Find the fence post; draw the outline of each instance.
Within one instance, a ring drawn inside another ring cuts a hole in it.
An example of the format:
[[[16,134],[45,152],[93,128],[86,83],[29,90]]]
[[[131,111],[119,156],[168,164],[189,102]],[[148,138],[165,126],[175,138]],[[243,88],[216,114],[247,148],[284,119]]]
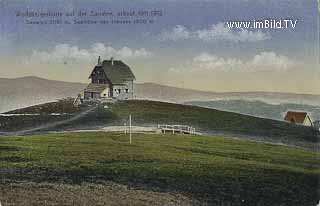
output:
[[[130,145],[132,141],[132,130],[131,126],[132,128],[131,119],[131,113],[129,116],[129,125],[130,139]]]

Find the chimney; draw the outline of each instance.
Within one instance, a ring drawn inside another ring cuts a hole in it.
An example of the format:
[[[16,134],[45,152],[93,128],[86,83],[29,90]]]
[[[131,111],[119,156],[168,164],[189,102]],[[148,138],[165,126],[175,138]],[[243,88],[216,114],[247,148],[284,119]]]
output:
[[[111,62],[112,67],[114,64],[114,58],[112,56],[110,60]]]
[[[98,65],[102,64],[101,63],[101,57],[99,55],[98,61]]]

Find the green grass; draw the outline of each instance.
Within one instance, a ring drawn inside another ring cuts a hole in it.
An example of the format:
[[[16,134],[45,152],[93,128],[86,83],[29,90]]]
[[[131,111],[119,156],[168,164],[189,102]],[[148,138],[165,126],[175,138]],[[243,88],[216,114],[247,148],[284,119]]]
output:
[[[42,125],[64,120],[68,119],[72,117],[82,111],[86,109],[85,107],[74,107],[72,99],[63,99],[56,102],[51,102],[20,109],[15,110],[5,113],[8,114],[40,114],[33,116],[0,116],[0,132],[16,132],[21,130],[33,128]],[[58,113],[63,115],[49,115],[53,113]]]
[[[60,179],[74,183],[79,183],[83,181],[94,181],[98,179],[106,179],[135,186],[139,185],[152,189],[184,192],[198,198],[207,198],[213,203],[231,203],[238,206],[243,199],[247,205],[314,205],[320,197],[317,191],[319,184],[319,153],[304,150],[225,138],[178,135],[155,135],[133,134],[133,144],[128,144],[128,137],[123,134],[111,133],[74,133],[72,134],[56,134],[20,137],[6,137],[0,138],[0,176],[10,179],[20,178],[31,179],[38,181],[56,181]]]
[[[65,120],[73,116],[66,115],[58,116],[45,115],[41,115],[39,116],[12,116],[6,117],[0,116],[0,133],[3,132],[15,132],[30,128],[33,128],[41,125],[55,122]]]
[[[221,133],[222,134],[244,137],[256,138],[268,141],[278,142],[315,149],[316,145],[319,140],[319,133],[311,128],[274,120],[260,118],[229,112],[193,106],[160,102],[141,100],[133,100],[129,101],[119,101],[114,104],[109,104],[108,110],[101,106],[79,119],[58,126],[45,129],[43,130],[57,130],[90,128],[94,128],[98,126],[119,125],[123,125],[123,123],[128,121],[129,114],[131,114],[135,125],[144,125],[171,124],[183,124],[195,127],[200,132],[213,135]],[[0,117],[0,132],[17,131],[39,125],[70,118],[81,110],[87,109],[87,107],[79,108],[73,108],[71,103],[62,102],[58,103],[41,105],[20,110],[20,112],[35,111],[44,115],[36,116],[8,117]],[[71,115],[59,116],[48,116],[47,114],[55,111],[67,111],[76,112]]]
[[[33,106],[25,108],[15,110],[7,112],[7,114],[41,114],[60,113],[64,113],[71,114],[76,113],[81,111],[81,107],[75,107],[73,104],[74,99],[70,98],[68,99],[62,99],[56,102],[51,102],[43,104]]]
[[[150,123],[157,124],[185,124],[193,126],[203,132],[211,134],[218,132],[223,132],[256,136],[269,137],[288,143],[289,142],[299,141],[318,142],[319,138],[317,132],[308,127],[300,126],[284,122],[273,120],[260,118],[234,113],[199,107],[192,106],[150,101],[135,101],[124,101],[110,106],[113,113],[120,118],[127,118],[131,113],[136,124]]]

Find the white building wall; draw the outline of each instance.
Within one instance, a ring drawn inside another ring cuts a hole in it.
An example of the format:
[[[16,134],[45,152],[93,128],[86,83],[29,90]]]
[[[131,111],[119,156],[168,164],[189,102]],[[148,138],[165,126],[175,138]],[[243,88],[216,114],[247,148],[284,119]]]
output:
[[[308,126],[310,126],[311,128],[312,124],[312,123],[308,117],[306,117],[303,123],[303,125]]]
[[[107,88],[101,92],[100,97],[102,98],[106,98],[110,97],[110,95],[109,88]]]
[[[133,97],[133,83],[134,82],[130,81],[123,85],[113,85],[113,97],[117,99],[122,100],[132,99]]]

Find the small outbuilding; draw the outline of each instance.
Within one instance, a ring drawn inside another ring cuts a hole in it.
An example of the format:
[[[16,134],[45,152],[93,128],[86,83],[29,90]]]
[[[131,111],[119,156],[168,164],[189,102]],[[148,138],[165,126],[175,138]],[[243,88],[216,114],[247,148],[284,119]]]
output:
[[[306,112],[288,111],[285,116],[284,120],[291,123],[298,124],[306,126],[313,126],[313,123],[311,118]]]

